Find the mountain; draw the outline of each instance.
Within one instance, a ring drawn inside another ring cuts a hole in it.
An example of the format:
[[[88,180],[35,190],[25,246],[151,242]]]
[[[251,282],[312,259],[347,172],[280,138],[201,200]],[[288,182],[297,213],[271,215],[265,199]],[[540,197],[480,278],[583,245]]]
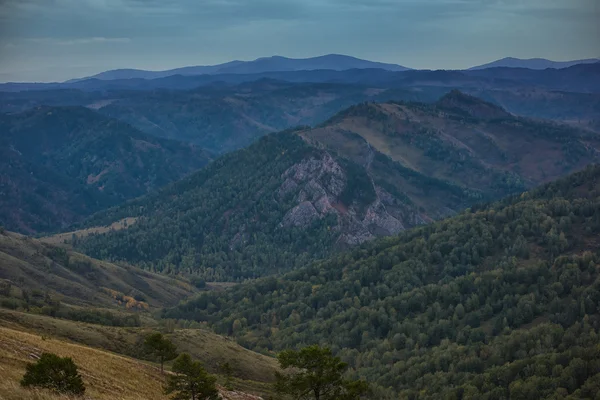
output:
[[[422,174],[485,193],[488,198],[498,198],[508,193],[530,188],[582,168],[586,165],[599,160],[600,139],[599,135],[548,122],[536,121],[514,116],[498,106],[455,90],[449,93],[432,105],[402,102],[394,103],[366,103],[352,107],[340,113],[319,127],[299,134],[334,149],[359,163],[366,163],[364,156],[352,148],[352,137],[356,149],[360,144],[387,156],[392,160]]]
[[[511,68],[503,67],[489,68],[480,70],[464,71],[465,74],[473,78],[477,77],[492,80],[498,80],[507,83],[504,87],[509,87],[515,89],[529,86],[551,90],[557,90],[569,92],[590,93],[596,93],[600,92],[600,62],[589,64],[579,64],[569,67],[561,69],[555,69],[535,70],[523,68]],[[512,85],[507,84],[512,81]]]
[[[0,224],[17,231],[33,233],[39,230],[54,230],[62,227],[104,208],[109,207],[113,204],[109,198],[96,190],[75,182],[68,177],[58,172],[28,161],[20,153],[3,144],[0,148]]]
[[[125,123],[107,118],[83,107],[38,107],[21,113],[0,116],[0,125],[2,152],[0,180],[3,189],[0,198],[2,213],[0,222],[7,228],[27,232],[56,230],[100,209],[152,191],[205,165],[210,159],[209,153],[194,146],[146,135]]]
[[[126,261],[160,271],[188,271],[210,281],[237,281],[287,270],[325,256],[335,249],[342,249],[380,235],[388,235],[465,207],[478,196],[457,186],[425,176],[403,167],[380,154],[373,153],[372,169],[377,171],[376,177],[370,169],[307,143],[295,131],[266,135],[248,148],[224,155],[194,175],[177,182],[154,194],[97,214],[85,222],[84,227],[103,226],[126,217],[137,218],[137,222],[122,230],[84,237],[77,236],[72,242],[77,248],[94,257]]]
[[[267,353],[312,343],[330,346],[354,370],[350,377],[361,377],[373,384],[376,398],[438,399],[443,398],[514,399],[594,398],[599,392],[600,355],[596,340],[600,332],[598,305],[600,289],[600,196],[600,166],[595,166],[530,192],[495,203],[470,209],[458,216],[375,241],[279,277],[270,277],[239,285],[220,293],[206,293],[163,313],[165,317],[207,322],[218,332],[234,335],[243,346]]]
[[[550,68],[557,69],[567,68],[579,64],[591,64],[600,62],[600,59],[596,58],[592,59],[587,59],[568,61],[553,61],[541,58],[523,59],[508,57],[485,64],[469,68],[469,70],[475,70],[499,67],[518,68],[524,68],[537,70],[541,70]]]
[[[343,55],[330,54],[317,57],[297,59],[278,56],[259,58],[253,61],[234,61],[211,66],[193,66],[161,71],[148,71],[132,69],[121,69],[108,71],[86,78],[69,81],[69,83],[85,79],[113,80],[118,79],[151,79],[162,78],[175,75],[181,75],[185,76],[196,75],[231,74],[242,74],[283,71],[320,70],[341,70],[378,68],[393,71],[403,71],[409,69],[399,65],[374,62]]]
[[[549,90],[533,87],[524,87],[513,90],[473,90],[468,93],[486,100],[503,107],[508,111],[514,114],[526,117],[550,120],[571,124],[600,132],[600,93],[579,93]]]
[[[598,135],[563,126],[514,117],[497,106],[458,92],[452,92],[433,105],[418,103],[363,104],[349,108],[320,126],[267,135],[249,147],[223,156],[199,172],[156,193],[96,215],[82,224],[84,228],[104,226],[126,218],[138,218],[125,229],[83,237],[75,235],[74,246],[93,257],[126,261],[160,271],[188,271],[210,281],[238,281],[293,269],[342,249],[382,236],[393,235],[406,229],[455,214],[473,204],[519,192],[581,168],[599,159],[600,139]]]

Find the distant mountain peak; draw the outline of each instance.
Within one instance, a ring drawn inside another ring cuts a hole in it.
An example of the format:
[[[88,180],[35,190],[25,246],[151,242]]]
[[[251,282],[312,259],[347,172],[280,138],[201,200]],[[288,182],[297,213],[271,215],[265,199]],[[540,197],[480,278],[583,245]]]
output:
[[[495,61],[481,65],[469,68],[468,70],[475,70],[491,68],[524,68],[537,70],[541,70],[550,68],[557,69],[562,69],[581,64],[590,64],[600,62],[600,59],[596,58],[576,60],[566,61],[554,61],[542,58],[537,58],[523,59],[512,57],[506,57]]]

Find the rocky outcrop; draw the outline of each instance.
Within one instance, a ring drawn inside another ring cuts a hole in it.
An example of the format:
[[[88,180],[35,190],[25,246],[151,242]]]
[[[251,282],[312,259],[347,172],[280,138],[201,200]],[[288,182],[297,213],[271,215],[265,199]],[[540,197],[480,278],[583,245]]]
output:
[[[291,195],[296,205],[287,212],[280,224],[281,228],[294,227],[307,228],[315,221],[323,218],[330,213],[337,216],[338,224],[333,228],[339,232],[338,243],[345,245],[357,245],[378,236],[395,234],[405,229],[405,224],[397,217],[388,212],[386,204],[391,204],[397,201],[393,196],[379,188],[374,188],[377,195],[374,201],[369,204],[344,204],[340,197],[346,188],[348,181],[347,172],[333,156],[325,151],[317,156],[313,156],[294,165],[282,174],[284,181],[280,187],[277,194],[281,200],[288,199]],[[385,197],[382,202],[381,193]]]

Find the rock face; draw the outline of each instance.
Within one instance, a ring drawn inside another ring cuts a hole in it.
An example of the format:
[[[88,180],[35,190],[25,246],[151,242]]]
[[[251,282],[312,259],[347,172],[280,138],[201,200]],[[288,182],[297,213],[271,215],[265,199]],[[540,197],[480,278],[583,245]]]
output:
[[[241,392],[234,391],[230,391],[224,388],[219,386],[218,388],[219,392],[219,398],[225,400],[263,400],[263,398],[258,396],[253,395]]]
[[[396,200],[393,196],[371,183],[371,189],[376,193],[375,200],[367,204],[362,204],[355,200],[346,205],[341,196],[347,188],[349,179],[347,170],[326,151],[318,156],[313,156],[294,165],[283,173],[282,177],[284,181],[278,191],[278,197],[282,200],[293,196],[293,201],[296,205],[288,211],[279,225],[284,228],[291,227],[307,228],[315,221],[323,218],[330,214],[335,214],[338,222],[334,229],[339,231],[338,245],[354,245],[359,244],[378,236],[395,234],[405,229],[405,225],[402,221],[400,215],[389,212],[387,206],[392,205]]]

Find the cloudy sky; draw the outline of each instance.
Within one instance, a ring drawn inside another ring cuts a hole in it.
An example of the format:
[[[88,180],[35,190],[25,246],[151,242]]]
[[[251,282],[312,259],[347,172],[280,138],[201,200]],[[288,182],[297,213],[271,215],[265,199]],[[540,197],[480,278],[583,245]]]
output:
[[[600,0],[0,0],[0,81],[52,81],[84,76],[114,68],[168,69],[182,66],[215,64],[235,59],[247,60],[273,55],[307,57],[331,53],[347,54],[376,61],[391,62],[414,68],[463,68],[508,56],[524,58],[541,57],[559,60],[600,57]]]

